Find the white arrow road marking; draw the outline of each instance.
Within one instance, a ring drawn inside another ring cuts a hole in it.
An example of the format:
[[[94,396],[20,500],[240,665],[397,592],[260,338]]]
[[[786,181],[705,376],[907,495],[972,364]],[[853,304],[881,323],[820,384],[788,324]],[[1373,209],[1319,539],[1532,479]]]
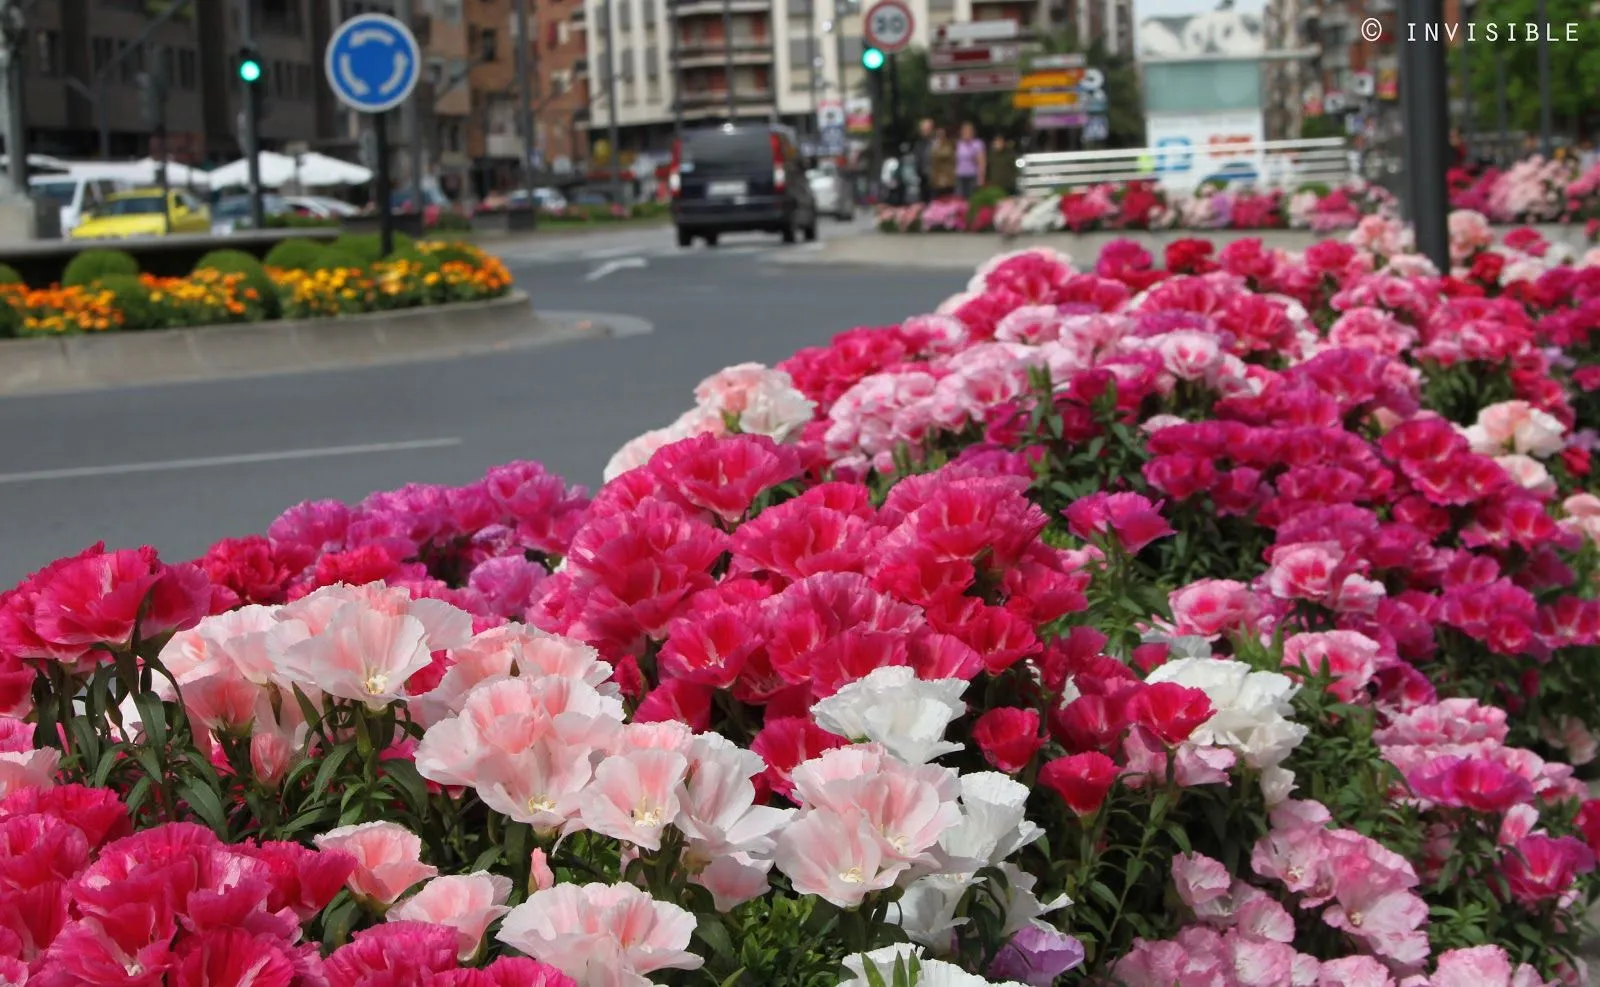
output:
[[[648,267],[648,263],[643,257],[628,257],[609,261],[596,268],[587,275],[586,280],[590,282],[597,281],[608,275],[620,270],[631,269],[642,269]]]
[[[32,482],[209,468],[323,458],[337,458],[355,455],[389,453],[460,446],[462,439],[453,437],[330,447],[311,448],[220,456],[32,471],[0,475],[0,485]]]
[[[385,95],[393,92],[402,84],[408,72],[410,61],[408,56],[405,52],[397,50],[394,54],[392,75],[380,88],[380,92]]]
[[[345,53],[339,56],[339,72],[346,86],[357,96],[366,96],[370,91],[370,86],[357,76],[353,68],[352,55]]]

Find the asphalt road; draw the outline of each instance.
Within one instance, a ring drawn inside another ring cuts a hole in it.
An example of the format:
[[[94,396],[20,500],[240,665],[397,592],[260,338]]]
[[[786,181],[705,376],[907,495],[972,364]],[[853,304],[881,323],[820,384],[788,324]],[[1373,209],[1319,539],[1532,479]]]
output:
[[[463,483],[495,464],[519,458],[540,460],[575,482],[597,485],[603,465],[619,445],[640,432],[669,422],[692,403],[692,386],[722,366],[751,360],[771,363],[851,326],[887,324],[929,310],[963,284],[949,273],[771,263],[774,252],[788,249],[765,237],[730,237],[716,250],[677,251],[669,228],[508,243],[499,251],[540,310],[629,315],[636,335],[565,343],[444,362],[0,400],[0,588],[46,563],[101,539],[116,548],[152,543],[169,559],[192,558],[218,537],[258,532],[287,506],[313,497],[353,500],[409,481]],[[835,226],[823,235],[849,235]]]

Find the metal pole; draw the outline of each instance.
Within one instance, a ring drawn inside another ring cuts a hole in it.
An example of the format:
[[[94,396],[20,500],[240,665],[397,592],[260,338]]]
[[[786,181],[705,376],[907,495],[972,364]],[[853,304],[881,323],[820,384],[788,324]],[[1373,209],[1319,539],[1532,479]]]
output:
[[[725,56],[725,69],[728,117],[730,121],[737,119],[735,77],[731,0],[723,0],[722,12]]]
[[[376,162],[376,191],[379,202],[380,232],[381,253],[386,257],[393,252],[394,220],[392,208],[390,148],[386,113],[376,113],[372,118],[377,147]]]
[[[1500,45],[1493,46],[1495,62],[1498,138],[1495,159],[1497,165],[1504,165],[1507,159],[1509,138],[1508,131],[1508,110],[1504,56]]]
[[[612,182],[613,205],[622,205],[622,192],[616,71],[617,63],[615,48],[615,0],[606,0],[605,7],[607,99]]]
[[[1450,270],[1446,168],[1448,101],[1447,71],[1443,40],[1420,37],[1401,46],[1402,95],[1410,94],[1404,101],[1406,135],[1405,154],[1412,201],[1409,210],[1419,248],[1443,273]],[[1437,24],[1443,22],[1443,0],[1402,0],[1403,19],[1411,23]]]
[[[817,12],[816,7],[817,0],[804,0],[807,12],[807,76],[809,80],[810,100],[810,126],[821,132],[817,118],[818,110],[818,74],[817,69],[818,49],[816,35]]]
[[[1549,49],[1549,28],[1547,16],[1547,0],[1538,0],[1536,19],[1541,31],[1537,49],[1537,61],[1540,98],[1540,134],[1541,154],[1548,160],[1553,153],[1551,89]]]
[[[681,138],[683,129],[683,111],[681,77],[681,41],[677,10],[678,0],[665,0],[668,14],[672,65],[672,107],[674,115],[674,133],[676,138]]]
[[[401,139],[407,150],[410,196],[418,215],[420,224],[425,213],[423,187],[425,160],[419,97],[415,93],[406,100],[401,109]],[[409,29],[413,29],[415,17],[415,0],[396,0],[396,16]]]
[[[515,0],[515,10],[517,29],[517,46],[515,54],[515,69],[518,79],[518,97],[520,102],[519,127],[522,133],[522,167],[521,172],[530,207],[536,219],[538,212],[538,203],[534,196],[535,179],[533,165],[535,142],[535,130],[531,91],[532,73],[529,63],[529,48],[536,42],[529,36],[528,24],[527,0]]]
[[[260,94],[261,80],[245,83],[244,100],[246,140],[246,153],[248,157],[248,175],[252,228],[258,230],[265,228],[260,173]],[[241,30],[244,46],[254,52],[254,0],[241,0]]]
[[[5,140],[9,163],[9,176],[12,194],[25,197],[28,193],[25,103],[23,97],[25,44],[24,11],[16,2],[6,3],[0,0],[0,57],[3,61],[4,109],[6,122]]]
[[[898,141],[899,131],[900,94],[897,68],[897,54],[892,53],[887,56],[886,70],[889,88],[888,139],[889,153],[894,154],[898,161],[901,151]]]

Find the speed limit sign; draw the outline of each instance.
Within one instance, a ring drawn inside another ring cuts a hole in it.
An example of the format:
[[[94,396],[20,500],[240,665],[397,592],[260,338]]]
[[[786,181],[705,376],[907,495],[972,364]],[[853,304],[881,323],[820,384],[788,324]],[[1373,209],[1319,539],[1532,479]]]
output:
[[[864,31],[866,43],[887,54],[903,50],[911,44],[914,28],[914,20],[912,12],[905,0],[881,0],[868,11]]]

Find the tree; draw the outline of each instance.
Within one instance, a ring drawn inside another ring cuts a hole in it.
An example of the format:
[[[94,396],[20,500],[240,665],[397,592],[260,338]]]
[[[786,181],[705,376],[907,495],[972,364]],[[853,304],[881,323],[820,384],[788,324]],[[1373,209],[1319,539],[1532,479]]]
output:
[[[926,117],[953,131],[962,121],[971,121],[986,138],[999,134],[1018,139],[1029,134],[1030,111],[1014,109],[1011,92],[952,95],[934,95],[929,88],[930,67],[927,52],[920,49],[899,53],[880,74],[877,105],[886,122],[886,145],[890,150],[915,139],[917,122]],[[1109,147],[1143,145],[1143,110],[1139,80],[1131,60],[1107,52],[1098,40],[1085,51],[1086,64],[1100,69],[1105,76],[1108,99]],[[1080,50],[1070,31],[1043,38],[1043,50],[1048,53],[1064,53]],[[893,70],[899,86],[898,115],[891,128],[889,124],[889,72]]]
[[[1552,35],[1549,51],[1553,128],[1557,133],[1590,134],[1596,106],[1593,94],[1600,90],[1600,48],[1588,42],[1591,0],[1546,0],[1545,17],[1538,17],[1538,0],[1480,0],[1474,12],[1476,43],[1466,44],[1473,97],[1474,130],[1491,133],[1497,126],[1495,53],[1503,57],[1509,128],[1537,134],[1540,123],[1539,77],[1537,63],[1539,43],[1523,40],[1522,25],[1541,21],[1549,24]],[[1459,85],[1461,47],[1449,52],[1452,86]],[[1566,24],[1575,24],[1578,43],[1564,41]],[[1499,41],[1489,42],[1484,28],[1492,22],[1499,32]],[[1507,38],[1508,24],[1517,25],[1516,41]]]

